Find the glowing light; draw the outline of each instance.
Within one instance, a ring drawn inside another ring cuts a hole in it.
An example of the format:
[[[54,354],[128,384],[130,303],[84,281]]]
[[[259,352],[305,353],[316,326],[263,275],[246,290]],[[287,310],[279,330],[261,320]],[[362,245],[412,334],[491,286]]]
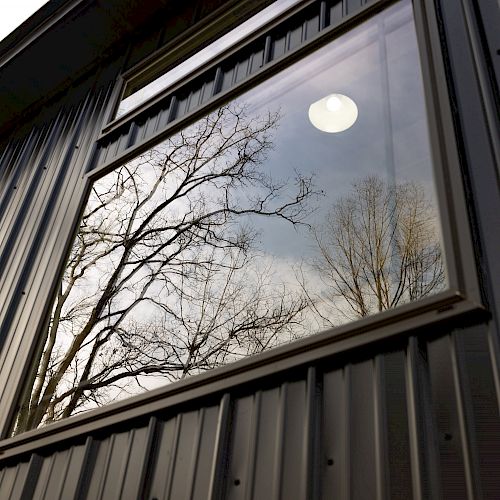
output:
[[[354,101],[350,98],[341,94],[331,94],[310,105],[308,115],[311,122],[317,129],[330,133],[337,133],[348,129],[354,124],[358,116],[358,109]]]

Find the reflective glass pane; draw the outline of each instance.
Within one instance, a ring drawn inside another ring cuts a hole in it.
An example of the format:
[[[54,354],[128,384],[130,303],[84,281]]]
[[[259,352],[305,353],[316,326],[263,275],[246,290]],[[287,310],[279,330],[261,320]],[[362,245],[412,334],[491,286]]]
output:
[[[438,293],[448,286],[442,254],[420,68],[410,1],[390,8],[162,142],[94,183],[54,304],[37,373],[33,375],[18,414],[16,433],[214,368],[323,330]]]
[[[298,2],[298,0],[278,0],[251,18],[241,24],[235,29],[220,38],[217,42],[206,47],[168,72],[153,71],[151,80],[137,88],[133,85],[126,85],[123,97],[119,104],[115,117],[118,118],[128,113],[174,84],[223,52],[256,30],[265,22],[269,22]]]

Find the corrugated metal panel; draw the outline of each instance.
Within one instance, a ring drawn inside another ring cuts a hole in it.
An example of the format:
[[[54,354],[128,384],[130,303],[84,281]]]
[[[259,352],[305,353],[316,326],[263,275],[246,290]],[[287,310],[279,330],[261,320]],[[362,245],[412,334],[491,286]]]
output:
[[[30,498],[40,500],[76,498],[80,487],[84,484],[82,480],[82,471],[86,471],[84,466],[88,455],[90,444],[83,445],[76,445],[66,450],[54,453],[49,457],[45,457],[39,471],[38,480],[34,486]]]
[[[167,408],[142,421],[122,422],[119,428],[104,428],[83,440],[75,438],[0,462],[0,499],[131,498],[211,498],[280,499],[341,498],[440,498],[497,499],[499,494],[500,433],[499,398],[494,361],[500,357],[494,324],[464,327],[452,332],[433,330],[409,338],[352,351],[285,373],[281,373],[184,406]],[[0,364],[0,380],[21,380],[22,363],[17,358],[27,351],[34,325],[44,313],[47,293],[54,281],[82,196],[82,177],[110,90],[105,86],[19,139],[8,144],[0,153],[0,300],[1,338],[5,342]],[[169,104],[124,132],[108,147],[110,156],[164,128],[176,107]],[[318,13],[334,22],[363,2],[359,1],[333,2]],[[257,71],[263,47],[233,67]],[[202,94],[191,88],[193,103],[205,102]],[[315,30],[317,18],[309,17],[305,31]],[[0,425],[8,419],[8,407],[0,408]],[[2,401],[13,401],[13,395],[2,386]],[[298,26],[288,39],[298,40]],[[210,80],[199,83],[209,89]]]
[[[152,416],[147,421],[123,423],[120,430],[110,429],[88,438],[86,443],[64,444],[57,450],[41,450],[16,465],[6,465],[0,472],[0,498],[21,498],[28,493],[37,499],[72,498],[106,499],[121,498],[177,499],[298,499],[327,498],[357,499],[378,498],[443,498],[496,499],[500,490],[500,478],[497,472],[500,443],[500,420],[493,376],[488,328],[473,327],[423,341],[421,336],[375,348],[352,351],[317,364],[262,380],[249,387]]]
[[[78,215],[85,184],[83,176],[89,153],[96,138],[110,91],[110,85],[105,85],[100,90],[88,92],[79,102],[79,91],[72,96],[74,104],[60,110],[53,119],[36,127],[23,139],[9,144],[3,153],[2,178],[0,197],[0,305],[0,379],[21,381],[23,364],[18,362],[20,353],[24,360],[29,355],[33,334],[33,324],[39,324],[39,318],[44,316],[47,298],[58,277],[61,262],[66,250],[66,243],[73,230],[75,219]],[[4,401],[12,400],[16,384],[3,384],[0,388],[0,397]],[[0,427],[7,419],[8,404],[0,408]],[[27,336],[22,335],[28,328],[32,333]]]

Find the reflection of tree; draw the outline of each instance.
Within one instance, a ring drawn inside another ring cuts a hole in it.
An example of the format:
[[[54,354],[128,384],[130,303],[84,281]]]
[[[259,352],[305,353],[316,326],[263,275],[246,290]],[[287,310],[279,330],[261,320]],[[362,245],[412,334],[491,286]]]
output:
[[[273,283],[269,267],[261,264],[252,249],[256,235],[245,221],[251,216],[272,217],[294,224],[300,223],[305,215],[305,203],[312,193],[310,179],[298,177],[293,187],[285,182],[278,183],[262,172],[262,163],[272,145],[272,136],[279,117],[275,115],[247,118],[244,109],[229,104],[94,184],[56,299],[38,371],[33,377],[17,418],[16,432],[36,427],[41,423],[68,416],[85,407],[105,404],[122,392],[145,383],[144,375],[155,375],[173,379],[212,368],[242,356],[261,351],[290,335],[306,304],[302,298]]]
[[[314,263],[325,289],[320,297],[307,291],[312,306],[325,324],[333,325],[333,317],[341,316],[349,320],[396,307],[400,304],[416,300],[441,290],[445,284],[445,275],[436,225],[436,216],[422,186],[414,182],[410,182],[389,186],[377,177],[367,177],[353,184],[353,188],[348,195],[339,199],[332,207],[322,226],[313,232],[319,255]],[[301,274],[302,287],[307,290],[305,279]],[[333,309],[338,314],[332,315]]]

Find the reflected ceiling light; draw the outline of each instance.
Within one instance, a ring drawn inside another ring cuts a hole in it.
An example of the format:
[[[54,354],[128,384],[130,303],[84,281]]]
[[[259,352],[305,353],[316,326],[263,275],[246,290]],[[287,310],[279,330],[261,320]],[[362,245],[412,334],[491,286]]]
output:
[[[339,94],[331,94],[310,105],[308,115],[311,122],[317,129],[330,133],[337,133],[348,129],[354,124],[358,116],[358,109],[354,101],[345,95]]]

